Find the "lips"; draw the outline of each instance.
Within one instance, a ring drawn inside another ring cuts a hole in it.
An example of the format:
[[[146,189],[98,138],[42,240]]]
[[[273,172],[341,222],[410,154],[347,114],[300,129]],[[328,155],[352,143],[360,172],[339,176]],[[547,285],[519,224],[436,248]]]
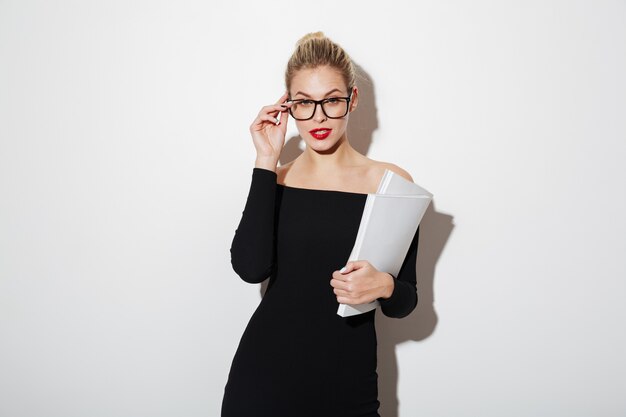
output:
[[[316,139],[322,140],[323,139],[327,138],[330,134],[332,130],[333,129],[325,128],[318,128],[316,129],[310,130],[309,133]]]

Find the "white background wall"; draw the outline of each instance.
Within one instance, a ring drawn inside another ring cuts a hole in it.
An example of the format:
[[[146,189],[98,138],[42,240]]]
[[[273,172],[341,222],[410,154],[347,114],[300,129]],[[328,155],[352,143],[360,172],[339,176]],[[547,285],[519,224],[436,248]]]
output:
[[[380,3],[323,1],[270,3],[177,1],[0,1],[0,417],[218,416],[228,370],[242,331],[260,299],[259,285],[244,284],[230,268],[229,247],[246,199],[255,155],[247,128],[262,105],[273,103],[283,92],[283,69],[298,37],[319,29],[346,48],[365,75],[361,106],[350,131],[352,143],[371,158],[397,163],[436,196],[423,222],[418,263],[420,306],[408,319],[379,321],[382,417],[621,416],[626,415],[625,253],[626,65],[626,3],[622,1],[412,1]],[[290,140],[283,162],[298,154],[298,140]]]

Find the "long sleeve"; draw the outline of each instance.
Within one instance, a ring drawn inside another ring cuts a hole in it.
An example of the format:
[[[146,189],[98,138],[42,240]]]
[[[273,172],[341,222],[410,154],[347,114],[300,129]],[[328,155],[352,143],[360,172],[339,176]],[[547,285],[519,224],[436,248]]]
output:
[[[397,277],[392,276],[394,279],[394,289],[389,299],[379,298],[381,309],[384,315],[395,318],[401,318],[406,316],[414,310],[417,304],[418,300],[416,285],[416,269],[417,255],[419,236],[419,225],[417,229]]]
[[[232,269],[245,281],[249,283],[261,283],[274,272],[276,264],[275,253],[275,213],[277,181],[277,176],[276,172],[266,169],[254,167],[248,196],[239,225],[236,230],[230,249]]]

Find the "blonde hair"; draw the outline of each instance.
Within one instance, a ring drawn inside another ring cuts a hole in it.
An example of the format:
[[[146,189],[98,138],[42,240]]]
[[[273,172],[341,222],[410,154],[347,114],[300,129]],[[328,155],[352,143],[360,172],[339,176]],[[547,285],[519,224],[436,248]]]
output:
[[[307,33],[297,43],[294,51],[288,62],[285,74],[285,84],[288,91],[290,90],[291,82],[296,72],[303,69],[308,69],[315,68],[319,66],[329,66],[338,70],[341,74],[349,91],[352,87],[356,85],[356,73],[354,65],[348,54],[337,44],[325,36],[322,31]]]

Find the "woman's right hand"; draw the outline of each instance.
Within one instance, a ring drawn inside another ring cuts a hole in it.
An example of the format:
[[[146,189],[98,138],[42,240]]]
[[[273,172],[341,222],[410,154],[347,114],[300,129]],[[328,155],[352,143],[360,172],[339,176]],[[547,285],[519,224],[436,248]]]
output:
[[[284,144],[288,119],[288,110],[292,103],[283,103],[289,97],[286,91],[275,104],[263,107],[251,125],[250,130],[257,153],[257,161],[274,161],[274,168],[279,159]],[[279,112],[281,112],[280,121],[277,117]]]

